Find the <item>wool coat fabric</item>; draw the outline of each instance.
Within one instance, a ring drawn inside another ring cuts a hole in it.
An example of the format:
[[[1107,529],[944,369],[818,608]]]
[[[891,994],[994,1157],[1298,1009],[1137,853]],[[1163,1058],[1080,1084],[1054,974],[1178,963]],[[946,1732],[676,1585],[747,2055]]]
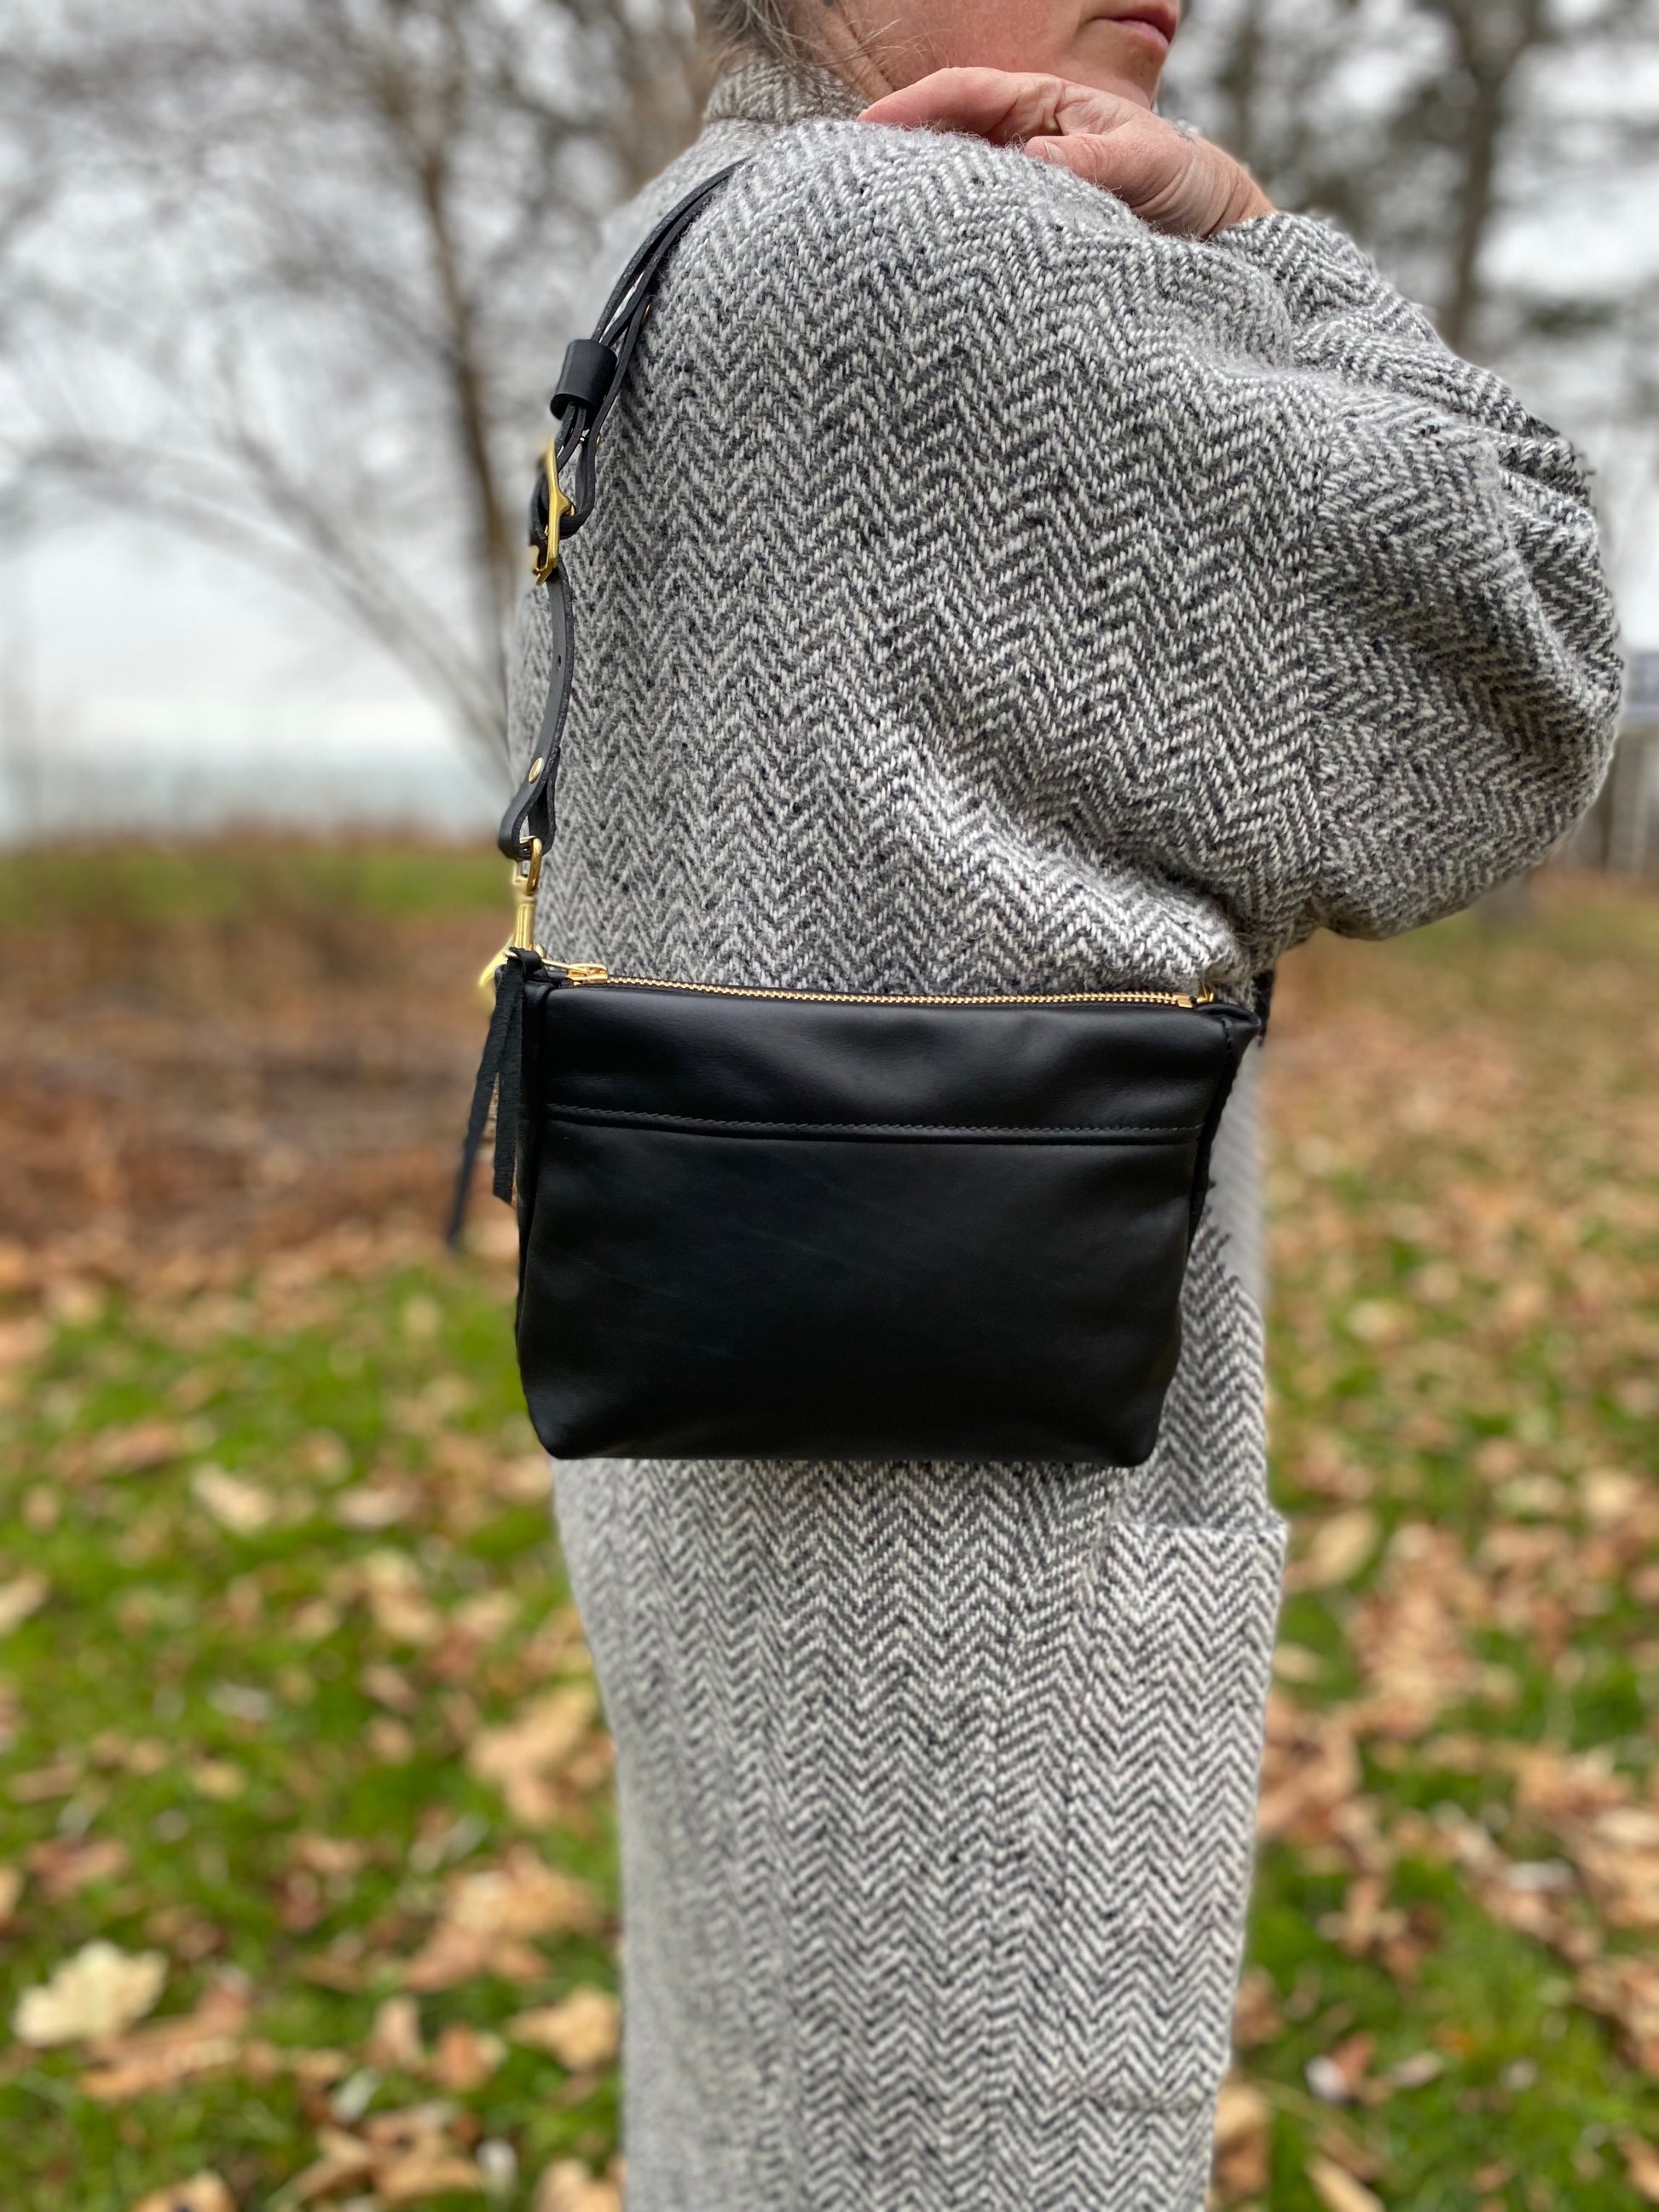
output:
[[[636,229],[716,167],[750,156],[678,249],[600,458],[598,511],[568,554],[578,609],[577,678],[540,936],[556,956],[687,980],[878,992],[1059,991],[1128,984],[1237,987],[1317,927],[1378,937],[1442,916],[1539,860],[1591,800],[1607,755],[1620,673],[1593,521],[1574,454],[1490,373],[1460,362],[1348,242],[1311,220],[1273,216],[1200,243],[1158,236],[1095,187],[981,143],[863,127],[836,81],[758,63],[718,86],[702,137],[635,210]],[[1284,1532],[1267,1497],[1249,1085],[1228,1118],[1184,1298],[1185,1346],[1156,1456],[1145,1467],[605,1462],[557,1469],[558,1516],[617,1743],[624,1857],[627,2143],[629,2212],[1197,2212],[1241,1950]],[[513,715],[522,769],[548,678],[544,611],[529,603]]]

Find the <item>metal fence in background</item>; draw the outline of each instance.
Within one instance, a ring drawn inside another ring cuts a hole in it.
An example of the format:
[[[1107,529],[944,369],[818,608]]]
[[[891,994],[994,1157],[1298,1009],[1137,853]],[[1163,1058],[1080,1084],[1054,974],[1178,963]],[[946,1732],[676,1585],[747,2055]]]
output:
[[[1570,841],[1562,856],[1571,865],[1628,876],[1659,876],[1659,651],[1642,651],[1631,655],[1620,743],[1612,771],[1595,808]]]

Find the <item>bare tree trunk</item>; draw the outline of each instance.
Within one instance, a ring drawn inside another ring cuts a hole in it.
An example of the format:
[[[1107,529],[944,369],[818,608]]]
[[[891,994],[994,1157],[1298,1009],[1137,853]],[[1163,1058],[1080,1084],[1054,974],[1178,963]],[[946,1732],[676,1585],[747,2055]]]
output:
[[[1441,334],[1454,350],[1467,355],[1474,349],[1482,300],[1481,264],[1492,219],[1498,150],[1504,131],[1506,84],[1486,78],[1477,78],[1466,144],[1453,246],[1446,285],[1437,318]]]
[[[1255,170],[1260,158],[1258,109],[1266,68],[1271,64],[1266,16],[1269,0],[1243,0],[1216,83],[1222,103],[1222,139],[1245,167]]]
[[[1452,249],[1438,320],[1443,337],[1458,352],[1469,352],[1477,344],[1483,299],[1482,264],[1498,208],[1497,182],[1512,111],[1516,75],[1530,55],[1551,37],[1543,0],[1431,0],[1451,33],[1467,90],[1467,122],[1460,147],[1461,170]]]

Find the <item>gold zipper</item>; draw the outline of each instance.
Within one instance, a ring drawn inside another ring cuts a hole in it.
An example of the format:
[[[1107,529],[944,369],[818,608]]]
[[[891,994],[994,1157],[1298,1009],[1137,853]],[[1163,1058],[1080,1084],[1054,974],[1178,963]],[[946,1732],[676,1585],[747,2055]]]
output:
[[[1124,1004],[1168,1006],[1188,1009],[1214,1002],[1213,991],[1193,995],[1170,992],[1114,991],[1056,994],[960,995],[908,995],[799,991],[676,981],[661,979],[614,975],[598,963],[550,962],[546,963],[574,985],[604,984],[623,988],[677,991],[739,999],[807,1003],[907,1006],[1036,1006],[1054,1005]]]

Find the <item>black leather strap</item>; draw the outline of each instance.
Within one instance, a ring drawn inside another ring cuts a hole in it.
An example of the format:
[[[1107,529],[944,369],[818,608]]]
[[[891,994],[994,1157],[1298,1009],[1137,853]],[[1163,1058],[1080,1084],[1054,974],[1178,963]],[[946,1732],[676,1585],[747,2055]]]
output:
[[[659,220],[618,277],[591,339],[576,341],[568,351],[552,401],[558,431],[538,473],[529,514],[529,539],[549,605],[551,663],[546,703],[527,773],[501,820],[499,849],[521,869],[532,872],[552,848],[556,822],[556,782],[574,675],[574,610],[568,574],[558,550],[584,526],[595,504],[597,447],[626,380],[666,261],[698,216],[741,164],[732,164],[703,182]],[[554,544],[556,493],[563,506]]]
[[[631,257],[613,287],[591,339],[577,339],[568,349],[551,403],[558,432],[540,468],[529,512],[529,543],[545,574],[538,585],[548,601],[550,662],[547,696],[526,777],[512,798],[500,824],[497,843],[503,854],[532,877],[553,846],[556,821],[556,783],[574,684],[575,619],[568,571],[561,558],[548,566],[555,487],[574,469],[574,489],[558,529],[561,547],[585,525],[595,504],[597,446],[623,389],[665,264],[680,241],[714,197],[743,164],[735,162],[708,179],[665,214]],[[1265,1041],[1276,975],[1272,970],[1255,980],[1253,988]]]

